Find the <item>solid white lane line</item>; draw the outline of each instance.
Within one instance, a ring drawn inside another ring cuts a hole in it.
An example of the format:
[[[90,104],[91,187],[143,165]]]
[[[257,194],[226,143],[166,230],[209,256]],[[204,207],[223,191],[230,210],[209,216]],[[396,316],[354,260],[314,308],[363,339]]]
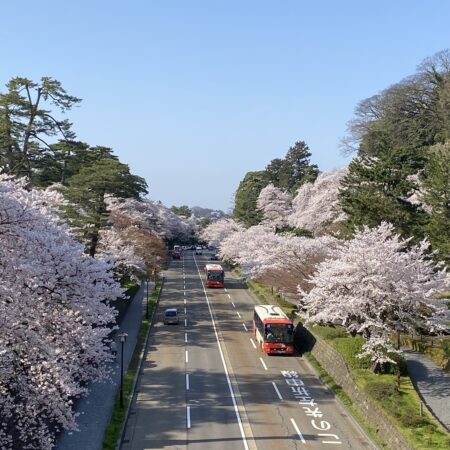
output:
[[[186,374],[186,390],[189,390],[190,388],[189,378],[189,374]]]
[[[275,383],[276,382],[272,382],[272,384],[280,400],[283,400],[283,397],[282,397],[280,392],[278,388]]]
[[[244,322],[243,325],[243,326],[246,332],[248,331],[248,329],[246,325],[245,324]]]
[[[190,408],[191,407],[187,406],[187,428],[190,429],[191,427],[190,409]]]
[[[252,344],[252,345],[256,350],[257,347],[255,343],[251,337],[250,340]]]
[[[188,356],[188,352],[186,349],[185,354],[185,361],[187,364],[189,359]]]
[[[265,370],[267,371],[268,369],[263,359],[261,357],[259,358]]]
[[[243,426],[239,411],[237,404],[236,399],[231,381],[220,342],[218,333],[208,296],[203,280],[202,275],[198,266],[197,262],[194,257],[194,260],[202,285],[209,311],[218,347],[218,348],[227,382],[235,413],[245,450],[249,450],[249,448]]]
[[[227,294],[228,298],[231,299],[231,298],[230,294]]]
[[[185,343],[187,343],[187,333],[185,333]]]
[[[241,317],[241,316],[239,312],[237,310],[237,314],[240,319]]]
[[[184,319],[185,327],[187,327],[187,319]]]
[[[235,309],[235,305],[233,301],[232,304]]]
[[[293,418],[290,419],[302,443],[306,444],[306,442],[301,432],[298,427]]]

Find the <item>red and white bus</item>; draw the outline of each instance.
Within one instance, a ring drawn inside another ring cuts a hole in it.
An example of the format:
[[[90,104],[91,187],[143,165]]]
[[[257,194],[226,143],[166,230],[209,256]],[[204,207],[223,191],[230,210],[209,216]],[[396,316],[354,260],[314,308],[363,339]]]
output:
[[[217,264],[207,264],[204,269],[206,276],[206,287],[215,287],[224,288],[224,270],[221,265]]]
[[[293,338],[294,336],[294,326],[292,320],[289,319],[279,306],[271,305],[257,305],[254,309],[253,329],[256,339],[260,344],[261,350],[269,354],[273,353],[282,354],[293,354],[294,350]]]

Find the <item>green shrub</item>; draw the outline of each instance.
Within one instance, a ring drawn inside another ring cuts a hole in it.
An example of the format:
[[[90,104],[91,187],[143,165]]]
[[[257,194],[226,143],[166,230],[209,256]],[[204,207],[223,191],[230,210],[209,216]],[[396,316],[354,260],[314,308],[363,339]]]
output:
[[[388,357],[395,361],[396,363],[397,364],[388,363],[384,363],[381,368],[381,373],[385,374],[389,374],[396,375],[397,373],[397,365],[399,366],[401,375],[407,375],[407,366],[406,361],[403,356],[399,355],[395,353],[388,353]]]
[[[416,428],[425,426],[430,424],[429,423],[428,419],[422,416],[422,417],[410,407],[408,407],[403,410],[401,414],[398,418],[399,422],[404,426],[410,428]]]
[[[395,385],[389,382],[381,381],[369,381],[365,386],[365,390],[369,396],[376,400],[381,402],[385,402],[389,399],[394,398],[399,398],[400,396],[398,391]]]
[[[447,358],[450,358],[450,340],[443,340],[442,343],[442,347],[444,354]]]

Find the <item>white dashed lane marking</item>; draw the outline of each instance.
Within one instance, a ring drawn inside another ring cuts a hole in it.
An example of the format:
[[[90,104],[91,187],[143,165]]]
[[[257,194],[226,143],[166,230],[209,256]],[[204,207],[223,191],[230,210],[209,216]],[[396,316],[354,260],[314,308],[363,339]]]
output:
[[[259,358],[261,362],[261,363],[266,371],[268,370],[268,369],[263,359],[261,357]]]
[[[275,383],[276,382],[272,382],[272,384],[280,400],[283,400],[283,397],[282,397],[280,392],[278,388]]]
[[[306,444],[306,442],[301,432],[298,427],[293,418],[290,419],[293,425],[293,426],[297,433],[299,437],[299,438],[303,444]]]

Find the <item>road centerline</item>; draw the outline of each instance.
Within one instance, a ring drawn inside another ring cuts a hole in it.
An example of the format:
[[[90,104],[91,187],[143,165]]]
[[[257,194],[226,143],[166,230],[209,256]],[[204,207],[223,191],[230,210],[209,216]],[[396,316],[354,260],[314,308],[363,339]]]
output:
[[[197,261],[194,256],[194,262],[196,266],[197,270],[203,289],[211,319],[212,324],[218,347],[219,352],[221,359],[229,390],[235,413],[244,446],[245,450],[249,450],[249,448],[243,426],[234,391],[231,381],[223,352],[221,346],[217,329],[211,307],[210,303]]]

